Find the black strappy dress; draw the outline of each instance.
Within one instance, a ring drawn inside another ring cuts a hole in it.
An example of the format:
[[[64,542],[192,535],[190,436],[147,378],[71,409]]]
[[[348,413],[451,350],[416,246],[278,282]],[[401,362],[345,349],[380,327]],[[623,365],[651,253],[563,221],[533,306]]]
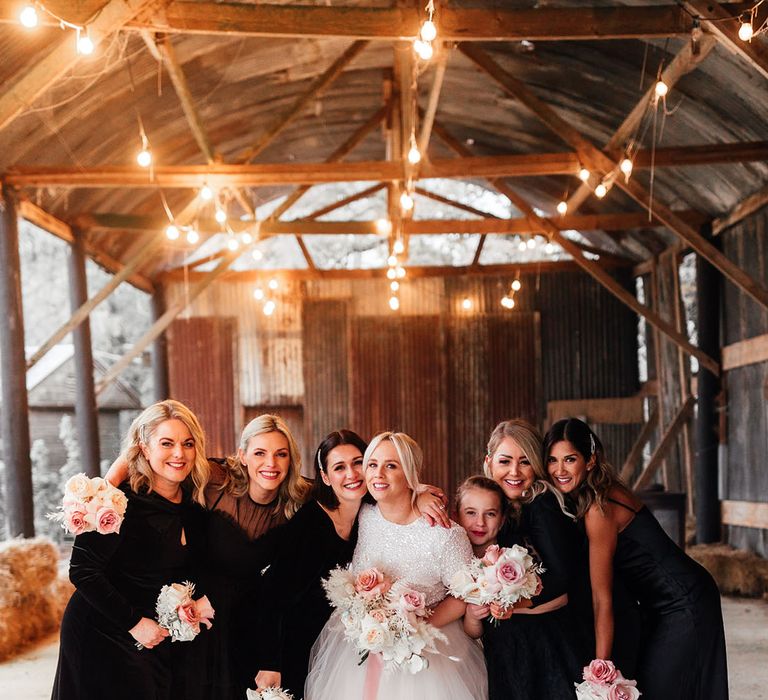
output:
[[[636,515],[618,536],[614,560],[615,575],[638,600],[644,613],[644,630],[640,646],[637,681],[644,700],[723,700],[728,698],[726,650],[719,591],[713,579],[705,569],[689,557],[668,537],[658,522],[645,506],[636,512],[625,503],[609,499],[612,503],[631,510]]]

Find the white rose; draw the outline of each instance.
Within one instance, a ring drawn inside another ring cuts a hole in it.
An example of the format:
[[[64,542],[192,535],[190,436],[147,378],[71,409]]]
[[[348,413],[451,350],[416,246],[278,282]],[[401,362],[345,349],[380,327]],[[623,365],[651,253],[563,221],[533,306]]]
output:
[[[427,668],[428,667],[428,663],[427,659],[423,657],[416,654],[414,654],[407,660],[407,666],[408,670],[411,674],[415,674]]]
[[[66,482],[64,489],[65,493],[65,497],[69,497],[80,501],[84,501],[92,497],[95,493],[95,488],[89,478],[84,474],[80,473],[73,476]]]

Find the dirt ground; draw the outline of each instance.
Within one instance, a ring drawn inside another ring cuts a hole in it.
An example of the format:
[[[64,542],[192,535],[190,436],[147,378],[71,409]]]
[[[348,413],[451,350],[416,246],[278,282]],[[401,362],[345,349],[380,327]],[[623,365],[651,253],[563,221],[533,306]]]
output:
[[[768,624],[768,601],[738,598],[722,598],[726,632],[731,696],[731,700],[768,700]],[[15,659],[4,663],[0,663],[0,686],[2,697],[18,700],[47,700],[50,696],[58,649],[58,637],[53,635]]]

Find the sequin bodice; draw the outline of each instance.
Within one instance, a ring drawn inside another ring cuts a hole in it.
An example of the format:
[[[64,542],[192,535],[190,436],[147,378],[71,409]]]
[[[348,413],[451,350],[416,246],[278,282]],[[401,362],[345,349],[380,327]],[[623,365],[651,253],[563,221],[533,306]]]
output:
[[[376,506],[364,504],[360,512],[358,540],[352,563],[352,571],[358,571],[375,566],[391,576],[404,579],[425,594],[427,605],[431,607],[445,597],[447,583],[456,571],[470,561],[472,554],[471,546],[464,530],[454,522],[449,530],[440,526],[430,527],[422,517],[407,525],[400,525],[386,520]]]

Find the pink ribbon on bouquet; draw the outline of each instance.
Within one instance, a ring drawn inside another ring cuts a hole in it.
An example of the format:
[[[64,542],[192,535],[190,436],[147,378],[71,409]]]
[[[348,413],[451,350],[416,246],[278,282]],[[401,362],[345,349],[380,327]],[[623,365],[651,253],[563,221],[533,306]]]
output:
[[[383,665],[381,654],[377,653],[370,653],[367,659],[365,680],[363,691],[363,700],[377,700]]]

